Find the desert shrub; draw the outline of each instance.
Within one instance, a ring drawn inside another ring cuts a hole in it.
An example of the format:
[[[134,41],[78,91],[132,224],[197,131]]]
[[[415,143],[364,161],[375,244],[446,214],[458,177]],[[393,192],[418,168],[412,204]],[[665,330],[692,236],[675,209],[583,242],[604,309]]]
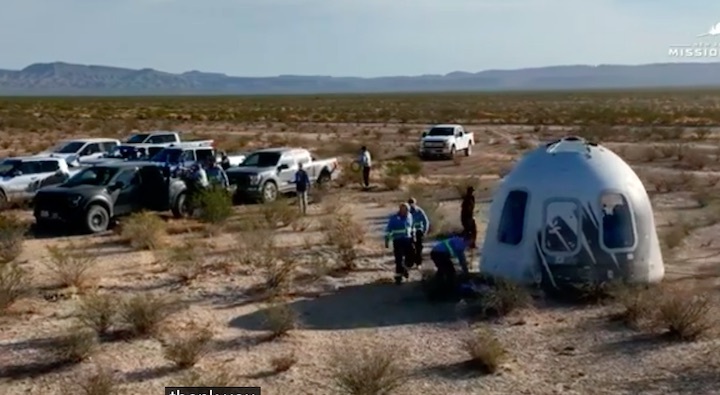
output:
[[[80,299],[77,310],[76,316],[82,325],[93,330],[99,335],[103,335],[107,334],[111,327],[114,325],[118,310],[117,297],[107,294],[94,293],[85,295]]]
[[[258,230],[239,233],[236,239],[237,259],[241,265],[247,265],[256,268],[261,267],[268,262],[279,259],[277,247],[274,238],[273,232],[269,230],[262,230]]]
[[[203,272],[204,268],[201,253],[201,248],[196,242],[188,241],[181,245],[172,247],[167,253],[165,258],[169,271],[183,282],[188,283],[196,279]]]
[[[132,215],[122,223],[121,232],[122,238],[128,242],[133,248],[140,249],[145,249],[152,250],[161,247],[165,242],[167,235],[167,224],[157,214],[150,212],[140,212]]]
[[[274,303],[267,307],[264,312],[264,324],[266,328],[270,333],[268,338],[275,339],[286,335],[291,331],[297,328],[299,317],[296,311],[295,311],[288,305],[284,303]]]
[[[662,247],[668,250],[672,250],[676,248],[682,244],[686,237],[690,235],[692,228],[689,224],[682,222],[678,222],[676,223],[671,223],[665,232],[661,233],[661,239]]]
[[[490,286],[482,292],[478,299],[468,305],[468,313],[479,318],[496,317],[506,316],[515,311],[529,306],[532,300],[531,296],[525,288],[511,281],[500,278],[494,278]]]
[[[77,381],[76,387],[63,393],[78,393],[82,395],[120,395],[120,382],[109,369],[100,368],[97,372],[86,377],[84,377]]]
[[[269,228],[278,228],[288,226],[298,219],[300,215],[297,207],[290,204],[290,199],[286,199],[278,199],[272,202],[264,203],[261,208],[261,212]]]
[[[228,192],[222,188],[213,187],[201,191],[197,198],[197,208],[199,208],[199,216],[201,221],[212,224],[221,224],[227,221],[234,213],[232,201],[232,198]]]
[[[272,298],[281,296],[288,292],[292,286],[293,276],[298,266],[297,261],[290,254],[276,259],[267,260],[260,268],[264,279],[263,286],[267,297]]]
[[[358,246],[363,243],[366,236],[366,230],[363,225],[356,221],[350,213],[341,212],[324,220],[322,225],[325,232],[326,242],[332,249],[337,258],[337,260],[341,265],[341,269],[348,270],[353,270],[356,266],[356,261],[358,257]]]
[[[663,293],[659,299],[657,307],[656,322],[656,326],[666,329],[669,335],[673,338],[681,340],[694,340],[704,334],[709,330],[714,327],[713,316],[713,306],[710,297],[707,295],[694,293],[676,288],[668,288]]]
[[[401,161],[394,161],[387,164],[382,180],[382,182],[386,189],[391,190],[398,190],[402,185],[404,175],[405,176],[416,176],[422,174],[422,163],[418,158],[411,156]]]
[[[74,287],[78,289],[83,289],[89,286],[94,279],[94,275],[93,271],[96,265],[96,258],[86,250],[76,246],[72,245],[64,248],[53,246],[46,247],[49,253],[49,260],[45,265],[50,271],[58,285],[65,287]]]
[[[618,287],[612,291],[613,299],[621,306],[622,310],[618,313],[612,316],[613,319],[622,321],[626,325],[635,329],[639,329],[645,320],[652,318],[655,296],[650,289],[634,285],[627,285],[622,287]]]
[[[28,226],[17,217],[15,216],[4,213],[0,213],[0,265],[5,264],[14,260],[22,253],[24,236],[28,228]]]
[[[463,344],[469,355],[468,365],[473,368],[487,374],[496,372],[506,357],[506,349],[489,328],[479,328],[474,331],[464,340]]]
[[[271,366],[273,371],[277,373],[284,372],[290,370],[298,361],[298,359],[294,352],[290,352],[276,357],[273,357],[270,361]]]
[[[346,349],[336,351],[332,357],[329,368],[337,393],[349,395],[385,395],[395,393],[409,382],[408,372],[403,368],[399,354],[394,347],[387,347],[368,348],[357,350]]]
[[[186,369],[193,366],[210,350],[210,346],[213,336],[212,331],[208,328],[200,327],[196,324],[193,324],[190,329],[171,338],[162,340],[163,351],[166,359],[174,363],[177,368]]]
[[[90,357],[95,350],[98,344],[98,338],[95,332],[84,329],[71,328],[68,333],[58,337],[52,345],[50,350],[56,361],[60,362],[75,363],[83,361]]]
[[[16,263],[14,262],[0,265],[0,313],[6,311],[10,306],[27,292],[28,284],[27,272]]]
[[[176,302],[170,298],[150,293],[145,293],[133,296],[123,302],[119,314],[121,320],[129,329],[132,334],[136,336],[143,336],[154,335],[159,328],[160,324],[164,322],[175,310],[177,306]]]

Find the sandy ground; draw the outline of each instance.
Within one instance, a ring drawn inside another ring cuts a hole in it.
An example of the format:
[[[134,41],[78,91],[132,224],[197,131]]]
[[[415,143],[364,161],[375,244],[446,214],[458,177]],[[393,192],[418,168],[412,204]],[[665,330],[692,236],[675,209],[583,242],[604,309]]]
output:
[[[257,340],[264,332],[261,314],[265,306],[252,300],[248,290],[261,280],[257,274],[231,264],[229,270],[208,270],[188,286],[174,282],[152,251],[134,251],[120,242],[115,234],[28,239],[19,262],[32,271],[34,294],[13,306],[13,313],[0,318],[0,392],[4,394],[62,393],[97,366],[110,367],[122,384],[123,393],[160,394],[164,386],[175,384],[182,373],[173,371],[163,355],[160,343],[151,339],[103,343],[90,359],[70,367],[48,372],[19,368],[43,361],[42,344],[72,324],[77,297],[66,290],[53,289],[45,263],[48,259],[47,246],[81,245],[93,248],[100,289],[121,296],[150,292],[168,293],[185,301],[188,306],[165,322],[167,332],[180,331],[190,319],[210,326],[215,333],[212,350],[194,369],[226,369],[236,376],[238,385],[262,387],[264,394],[337,394],[328,372],[332,351],[341,347],[360,348],[373,346],[400,350],[413,379],[397,393],[506,394],[712,394],[719,388],[717,341],[712,338],[690,343],[668,343],[636,333],[606,319],[612,306],[567,307],[538,300],[535,306],[490,324],[511,355],[498,374],[482,376],[464,370],[461,363],[468,358],[461,341],[471,326],[452,304],[427,304],[418,283],[420,272],[412,272],[411,282],[400,287],[387,283],[392,269],[390,252],[382,247],[381,222],[408,193],[384,190],[376,178],[374,190],[364,193],[351,186],[333,191],[369,233],[361,248],[359,268],[346,276],[325,276],[308,286],[311,294],[294,298],[289,305],[300,314],[301,328],[272,343]],[[482,241],[485,215],[497,174],[507,170],[518,156],[537,142],[565,132],[559,128],[543,132],[548,136],[529,133],[528,127],[470,127],[478,139],[474,155],[458,162],[446,161],[425,162],[422,179],[425,190],[432,190],[450,221],[458,221],[459,201],[447,183],[482,174],[477,217]],[[666,258],[668,280],[716,287],[718,249],[713,243],[719,224],[696,229]],[[659,229],[682,218],[705,215],[693,199],[693,185],[679,191],[652,193]],[[325,204],[313,204],[301,232],[288,227],[274,232],[279,244],[296,246],[298,256],[321,237],[320,220],[327,215]],[[205,240],[212,244],[211,251],[202,257],[209,262],[233,262],[237,236],[228,231]],[[640,174],[650,170],[672,178],[681,159],[630,161]],[[412,146],[415,137],[397,134],[398,125],[363,125],[393,139],[395,152],[402,145]],[[299,361],[287,372],[272,373],[270,360],[293,352]],[[316,142],[325,140],[322,126],[317,132],[299,130],[294,137]],[[360,133],[354,125],[334,125],[334,132],[351,140]],[[259,130],[213,130],[197,126],[208,135],[222,134],[255,135]],[[720,165],[711,160],[701,172],[720,176]],[[190,233],[172,236],[172,243],[205,236]],[[610,145],[627,153],[629,143]],[[251,208],[236,207],[238,215]],[[667,146],[684,142],[658,142]]]

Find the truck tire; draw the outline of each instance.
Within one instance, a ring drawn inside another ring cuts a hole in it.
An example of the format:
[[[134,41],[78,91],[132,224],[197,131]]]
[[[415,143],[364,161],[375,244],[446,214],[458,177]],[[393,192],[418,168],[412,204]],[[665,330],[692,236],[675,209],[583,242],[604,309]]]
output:
[[[273,181],[268,181],[263,184],[261,191],[261,201],[264,203],[274,202],[277,198],[278,193],[278,189],[277,184]]]
[[[322,171],[317,180],[317,184],[320,186],[324,186],[330,182],[331,180],[331,176],[329,172],[327,171]]]
[[[184,218],[188,216],[187,198],[187,193],[183,192],[184,193],[179,194],[174,203],[171,209],[173,216],[177,219]]]
[[[467,157],[471,156],[472,152],[472,143],[469,143],[468,147],[465,150],[465,156]]]
[[[456,153],[456,146],[454,145],[452,145],[450,151],[449,158],[452,159],[455,157]]]
[[[107,209],[102,206],[98,204],[93,204],[87,209],[85,217],[85,227],[88,232],[93,233],[100,233],[105,231],[108,229],[110,222],[110,216]]]

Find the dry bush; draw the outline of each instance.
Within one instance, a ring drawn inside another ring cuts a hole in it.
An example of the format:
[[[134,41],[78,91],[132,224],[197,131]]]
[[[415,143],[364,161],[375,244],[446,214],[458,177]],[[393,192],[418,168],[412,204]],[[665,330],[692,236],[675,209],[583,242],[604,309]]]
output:
[[[462,342],[469,355],[468,365],[474,369],[476,369],[483,373],[488,374],[497,372],[507,354],[506,349],[489,328],[482,327],[475,330]]]
[[[670,223],[667,229],[662,233],[661,240],[662,247],[667,250],[672,250],[676,248],[681,245],[687,236],[689,236],[692,231],[692,227],[688,223],[682,222],[675,223]]]
[[[121,393],[119,380],[113,374],[111,370],[103,368],[98,368],[97,372],[86,377],[83,377],[74,382],[73,388],[71,389],[64,390],[63,393],[69,393],[85,395],[118,395]]]
[[[173,363],[177,368],[186,369],[193,366],[205,355],[210,351],[210,347],[213,336],[213,332],[207,327],[201,327],[193,323],[189,329],[170,338],[161,340],[162,345],[165,358]]]
[[[96,257],[83,248],[73,245],[62,248],[55,246],[46,247],[49,253],[49,261],[44,264],[51,272],[58,285],[64,287],[74,287],[80,290],[84,289],[90,286],[95,279],[95,275],[94,270],[97,263]]]
[[[402,365],[400,356],[395,346],[359,349],[350,349],[336,350],[331,359],[329,367],[337,393],[349,395],[386,395],[395,393],[408,383],[410,376]]]
[[[197,371],[189,371],[182,376],[179,381],[180,386],[197,388],[198,387],[230,387],[237,384],[237,378],[225,368],[221,366],[216,366],[205,370]]]
[[[362,224],[356,221],[350,213],[345,212],[341,212],[324,220],[322,225],[325,232],[326,242],[332,249],[340,265],[340,270],[353,270],[357,266],[356,261],[358,257],[358,245],[362,244],[366,236],[366,229]]]
[[[239,234],[236,239],[236,246],[237,250],[236,257],[240,264],[249,266],[253,268],[258,268],[263,266],[269,261],[273,261],[280,258],[278,252],[273,233],[271,230],[266,230],[259,229],[254,231],[243,232]]]
[[[169,271],[181,281],[186,284],[191,282],[203,273],[204,268],[202,256],[203,248],[199,243],[191,241],[187,241],[179,246],[175,246],[170,249],[164,259]]]
[[[682,340],[694,340],[703,335],[715,326],[714,317],[714,308],[710,296],[706,294],[701,294],[691,290],[686,290],[678,288],[666,288],[659,299],[654,302],[657,303],[657,313],[655,317],[655,325],[666,330],[669,336],[675,339]]]
[[[299,263],[290,254],[285,254],[277,259],[269,259],[260,267],[264,280],[263,285],[267,298],[274,298],[279,297],[289,292],[291,288],[294,275]]]
[[[16,263],[10,263],[0,264],[0,313],[5,312],[13,303],[26,294],[28,290],[28,279],[27,272]]]
[[[499,317],[506,316],[517,310],[528,307],[531,303],[532,299],[527,289],[511,281],[500,278],[494,278],[488,288],[483,291],[478,299],[467,305],[468,313],[472,316],[480,318]]]
[[[698,128],[694,130],[695,139],[700,140],[705,140],[710,136],[711,132],[711,130],[707,128]]]
[[[290,204],[290,199],[278,199],[272,202],[264,203],[261,208],[261,212],[269,228],[280,228],[291,225],[294,222],[300,217],[300,212],[296,206]]]
[[[157,214],[150,212],[140,212],[132,215],[122,224],[121,233],[122,238],[128,242],[133,248],[147,250],[151,250],[159,248],[165,243],[167,235],[167,224]]]
[[[613,315],[611,319],[621,321],[630,328],[637,329],[642,328],[647,321],[652,318],[654,305],[656,301],[656,296],[653,289],[636,285],[619,286],[612,291],[612,298],[621,306],[622,310],[618,313]]]
[[[117,317],[118,309],[117,297],[107,294],[94,293],[85,295],[80,299],[77,310],[76,316],[82,325],[93,330],[99,335],[106,335],[114,324]]]
[[[131,297],[123,302],[120,309],[119,314],[122,323],[126,325],[129,329],[131,334],[135,336],[147,336],[156,334],[161,324],[175,311],[178,306],[175,300],[168,297],[149,293],[142,293]]]
[[[392,191],[397,191],[402,187],[403,181],[401,175],[385,175],[381,178],[381,182],[385,189]]]
[[[289,370],[299,361],[294,351],[277,357],[271,358],[270,362],[273,372],[279,373],[284,372]]]
[[[22,253],[24,236],[28,229],[28,226],[17,217],[6,213],[0,213],[0,265],[8,263],[14,260]]]
[[[270,339],[274,339],[285,336],[291,331],[298,327],[299,320],[299,316],[296,311],[291,308],[287,303],[273,303],[266,308],[264,312],[264,326],[270,333],[268,337]]]
[[[53,342],[50,350],[56,362],[77,363],[83,361],[90,357],[95,350],[99,342],[96,333],[82,328],[70,328],[67,334],[62,335]]]

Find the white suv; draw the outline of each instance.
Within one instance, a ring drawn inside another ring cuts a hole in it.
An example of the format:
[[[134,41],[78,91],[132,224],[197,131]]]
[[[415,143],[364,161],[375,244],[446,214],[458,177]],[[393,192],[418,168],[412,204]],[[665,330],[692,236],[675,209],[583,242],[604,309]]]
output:
[[[77,171],[70,171],[64,159],[60,158],[44,157],[17,157],[5,159],[0,163],[0,204],[4,204],[11,201],[19,201],[31,199],[39,188],[50,185],[54,185],[62,183],[72,174]]]

